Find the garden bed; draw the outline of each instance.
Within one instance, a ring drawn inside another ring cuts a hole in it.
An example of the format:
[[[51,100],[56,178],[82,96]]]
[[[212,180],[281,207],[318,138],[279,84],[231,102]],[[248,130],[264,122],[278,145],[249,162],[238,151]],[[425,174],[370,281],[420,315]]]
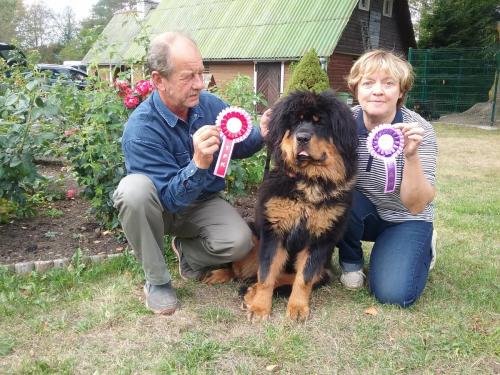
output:
[[[124,245],[117,241],[111,232],[101,230],[93,215],[89,213],[90,206],[89,202],[79,196],[76,184],[67,174],[60,163],[38,164],[38,172],[46,176],[55,177],[65,173],[64,190],[76,190],[74,197],[57,200],[38,210],[38,214],[32,218],[13,220],[6,224],[0,225],[0,264],[12,264],[29,261],[43,261],[64,258],[70,258],[79,247],[85,256],[96,255],[107,255],[123,251]]]
[[[90,212],[90,203],[78,194],[79,188],[74,181],[68,174],[62,164],[52,162],[38,165],[39,172],[45,176],[54,177],[64,174],[64,191],[73,190],[77,193],[71,198],[65,198],[61,200],[57,200],[39,210],[38,215],[26,219],[14,220],[6,224],[0,225],[0,264],[9,265],[26,262],[45,261],[50,261],[58,259],[70,259],[79,248],[82,256],[90,256],[99,255],[103,257],[122,252],[126,246],[126,242],[121,244],[111,232],[101,229],[95,218]],[[236,199],[234,204],[245,220],[251,221],[253,217],[255,194]]]

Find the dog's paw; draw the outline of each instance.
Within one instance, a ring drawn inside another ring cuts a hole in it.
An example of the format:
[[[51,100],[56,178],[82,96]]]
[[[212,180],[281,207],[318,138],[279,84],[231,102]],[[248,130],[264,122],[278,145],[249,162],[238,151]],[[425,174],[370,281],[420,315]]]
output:
[[[296,304],[292,303],[292,304],[289,303],[287,307],[286,317],[292,320],[297,321],[304,321],[308,319],[310,314],[310,309],[308,305],[309,304]]]
[[[212,285],[225,283],[230,281],[233,280],[234,276],[232,270],[227,268],[222,268],[224,269],[219,269],[213,270],[207,273],[205,277],[203,278],[203,282],[209,285]]]
[[[246,292],[243,298],[243,304],[248,305],[252,304],[253,301],[257,293],[257,284],[253,284],[252,286],[248,287]]]
[[[271,313],[271,309],[266,306],[260,306],[248,305],[246,306],[247,314],[247,320],[252,323],[256,323],[266,321],[269,319]]]
[[[272,302],[272,294],[270,295],[264,291],[260,289],[257,283],[248,288],[243,300],[242,305],[242,309],[247,311],[247,317],[248,321],[254,323],[268,320],[270,316],[271,312]]]

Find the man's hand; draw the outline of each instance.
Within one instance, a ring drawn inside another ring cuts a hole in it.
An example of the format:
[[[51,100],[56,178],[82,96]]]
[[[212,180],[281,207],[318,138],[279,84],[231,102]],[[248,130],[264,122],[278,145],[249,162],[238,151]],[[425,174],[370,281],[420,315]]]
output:
[[[403,152],[406,158],[410,158],[417,155],[418,148],[422,141],[424,134],[424,129],[418,123],[415,122],[411,123],[400,123],[394,124],[394,127],[400,129],[404,136],[404,147]]]
[[[201,169],[208,169],[213,161],[213,157],[214,153],[218,151],[220,143],[219,129],[214,125],[205,125],[199,129],[193,134],[193,138],[194,154],[193,159],[197,167]]]
[[[269,125],[272,112],[272,110],[273,109],[269,108],[262,114],[260,121],[260,126],[259,124],[261,134],[264,138],[266,137],[269,131]]]

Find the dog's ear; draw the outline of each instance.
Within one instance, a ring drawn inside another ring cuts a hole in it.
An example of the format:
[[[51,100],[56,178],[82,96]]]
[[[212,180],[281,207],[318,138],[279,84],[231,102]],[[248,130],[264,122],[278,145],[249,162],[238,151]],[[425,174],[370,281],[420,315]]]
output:
[[[266,140],[267,147],[270,149],[273,154],[274,159],[279,162],[281,159],[281,150],[280,146],[283,138],[286,132],[294,123],[293,119],[296,111],[294,109],[296,105],[294,103],[297,99],[295,95],[291,94],[278,100],[273,107],[269,125],[269,131]]]
[[[346,170],[347,175],[349,176],[355,173],[356,163],[352,162],[357,160],[357,148],[358,144],[357,125],[350,108],[344,103],[337,99],[333,90],[328,90],[320,94],[321,100],[323,102],[326,109],[332,130],[335,145],[343,157],[347,162],[343,163],[347,166],[353,166],[352,170]]]

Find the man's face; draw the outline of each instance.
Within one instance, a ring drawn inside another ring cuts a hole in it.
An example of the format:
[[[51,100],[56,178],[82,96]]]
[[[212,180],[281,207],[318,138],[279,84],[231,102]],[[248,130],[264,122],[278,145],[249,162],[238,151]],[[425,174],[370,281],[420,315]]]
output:
[[[160,95],[165,103],[174,113],[184,112],[198,104],[200,92],[204,87],[203,76],[203,72],[204,68],[201,56],[197,48],[188,41],[181,40],[174,43],[171,49],[171,55],[173,70],[168,78],[161,76],[160,86],[158,85]]]

